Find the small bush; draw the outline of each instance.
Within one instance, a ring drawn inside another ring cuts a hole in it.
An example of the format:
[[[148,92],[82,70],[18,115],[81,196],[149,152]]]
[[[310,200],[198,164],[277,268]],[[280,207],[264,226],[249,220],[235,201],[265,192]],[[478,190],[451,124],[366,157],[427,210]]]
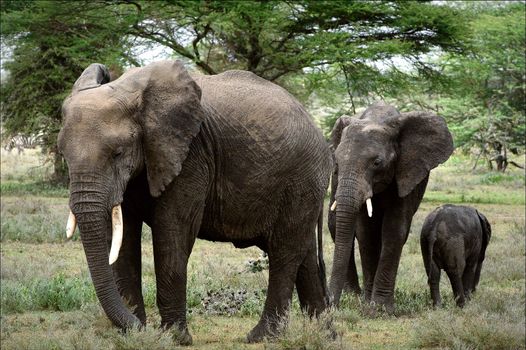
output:
[[[397,288],[395,290],[395,314],[397,317],[405,315],[411,315],[419,313],[428,308],[429,303],[429,299],[428,290],[424,288],[416,291],[412,290]]]
[[[36,279],[28,283],[22,283],[14,281],[3,281],[1,300],[2,313],[24,312],[28,311],[43,310],[66,311],[80,309],[83,304],[96,301],[96,295],[92,284],[90,280],[85,278],[71,277],[66,277],[61,272],[50,279]]]
[[[256,259],[249,259],[246,263],[246,268],[248,272],[250,272],[254,273],[269,269],[269,264],[268,255],[264,252],[261,256]]]
[[[6,199],[2,198],[2,203],[1,214],[2,218],[1,225],[1,241],[4,242],[8,240],[31,243],[50,243],[63,242],[66,240],[65,233],[65,226],[67,219],[68,209],[66,200],[59,202],[46,199],[27,197],[29,198],[18,198],[16,201],[11,198]],[[79,240],[79,234],[75,234],[72,239]]]
[[[146,329],[140,330],[135,329],[129,330],[124,334],[119,332],[114,332],[113,331],[109,339],[113,344],[115,350],[134,350],[139,349],[158,350],[173,349],[175,344],[172,338],[172,331],[166,332],[154,327],[147,327]]]
[[[67,198],[69,195],[69,189],[61,185],[57,185],[46,181],[35,181],[33,182],[2,182],[0,185],[0,194],[3,196],[26,196],[30,195],[34,196],[53,197],[62,197]]]
[[[239,289],[237,290],[226,287],[215,291],[209,290],[201,302],[204,309],[204,313],[212,315],[228,315],[239,314],[252,315],[254,308],[261,309],[265,299],[265,291],[249,291],[245,289]]]
[[[517,183],[524,184],[524,176],[518,175],[514,175],[510,174],[489,172],[480,176],[480,184],[487,185],[491,185],[505,183],[510,183],[512,184]]]
[[[351,349],[348,345],[343,343],[341,336],[341,332],[336,332],[335,320],[338,318],[337,313],[334,309],[328,309],[317,318],[312,318],[305,314],[297,313],[291,313],[290,317],[280,320],[279,330],[277,336],[265,340],[265,349],[286,349],[295,350],[297,349],[322,350]]]
[[[453,306],[435,311],[425,315],[423,320],[415,328],[414,345],[420,347],[495,349],[520,349],[525,347],[524,295],[520,295],[500,292],[496,290],[486,290],[477,293],[464,309],[460,309]]]

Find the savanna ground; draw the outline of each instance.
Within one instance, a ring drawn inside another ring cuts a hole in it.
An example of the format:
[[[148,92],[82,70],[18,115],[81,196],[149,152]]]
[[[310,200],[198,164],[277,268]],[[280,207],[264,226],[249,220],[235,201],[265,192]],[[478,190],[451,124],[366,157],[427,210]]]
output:
[[[245,344],[244,339],[246,334],[256,323],[263,307],[268,275],[259,250],[255,248],[241,250],[227,244],[197,241],[189,262],[188,299],[189,325],[194,341],[190,349],[379,349],[445,348],[466,349],[525,349],[525,224],[524,171],[511,168],[505,175],[483,169],[471,170],[471,163],[464,157],[457,155],[433,171],[425,198],[413,221],[412,229],[402,255],[396,287],[396,315],[372,315],[367,306],[357,297],[345,296],[340,310],[332,310],[321,318],[326,323],[330,318],[338,335],[333,341],[322,322],[314,322],[302,316],[295,295],[288,327],[280,337],[261,344]],[[68,213],[67,190],[46,185],[40,181],[50,172],[47,166],[42,166],[39,152],[27,149],[22,155],[2,151],[1,179],[1,349],[174,349],[171,332],[162,333],[156,329],[160,322],[155,302],[155,289],[151,237],[146,226],[143,241],[143,290],[147,307],[148,325],[145,331],[130,331],[125,336],[112,326],[98,304],[90,279],[78,234],[70,242],[65,239],[65,225]],[[493,229],[493,235],[487,253],[478,290],[469,304],[462,310],[455,307],[450,286],[446,276],[442,274],[441,290],[444,301],[443,309],[432,310],[419,243],[420,228],[427,213],[442,203],[462,203],[476,207],[488,217]],[[330,275],[333,244],[325,227],[324,244],[326,263]]]

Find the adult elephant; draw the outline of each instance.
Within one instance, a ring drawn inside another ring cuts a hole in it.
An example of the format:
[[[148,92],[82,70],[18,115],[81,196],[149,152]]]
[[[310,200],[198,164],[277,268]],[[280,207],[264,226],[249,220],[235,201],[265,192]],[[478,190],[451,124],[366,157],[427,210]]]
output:
[[[431,169],[448,159],[453,150],[452,137],[443,118],[427,112],[400,113],[393,107],[378,101],[366,109],[359,118],[340,117],[334,126],[331,137],[336,162],[332,180],[332,192],[330,200],[329,227],[335,241],[335,247],[330,289],[334,304],[338,304],[344,286],[347,282],[351,290],[358,291],[359,287],[354,258],[354,243],[355,233],[358,240],[362,266],[365,299],[384,307],[389,313],[394,310],[394,287],[402,249],[408,235],[412,219],[423,197]]]
[[[131,69],[115,81],[109,82],[108,70],[101,64],[91,64],[77,80],[70,95],[63,103],[64,123],[58,138],[59,147],[70,168],[70,236],[76,219],[97,296],[107,315],[115,325],[123,328],[144,324],[146,320],[141,285],[141,228],[144,221],[152,228],[158,305],[163,328],[175,325],[181,332],[180,343],[189,344],[192,340],[187,328],[186,303],[187,262],[196,238],[232,242],[237,247],[257,246],[268,252],[270,268],[268,292],[261,319],[248,335],[249,342],[258,341],[276,330],[276,321],[286,310],[296,284],[301,306],[313,315],[325,309],[325,279],[317,259],[315,228],[322,211],[323,200],[332,167],[329,147],[303,107],[285,90],[248,72],[232,71],[213,76],[190,76],[180,61],[161,61],[144,67]],[[123,298],[135,309],[133,313],[124,305]]]

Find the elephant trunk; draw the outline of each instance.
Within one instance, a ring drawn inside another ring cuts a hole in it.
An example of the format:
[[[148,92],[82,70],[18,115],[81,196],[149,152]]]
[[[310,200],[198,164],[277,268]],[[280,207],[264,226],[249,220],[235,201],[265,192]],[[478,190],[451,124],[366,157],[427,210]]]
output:
[[[353,245],[355,234],[356,218],[364,202],[365,192],[356,190],[360,187],[354,177],[340,179],[336,195],[336,199],[337,205],[335,209],[336,213],[336,222],[335,247],[332,274],[330,284],[330,289],[332,300],[335,305],[339,305],[339,300],[346,280],[350,257],[353,252]]]
[[[88,181],[77,181],[72,177],[71,188],[70,207],[76,218],[90,273],[98,299],[109,319],[117,326],[124,329],[141,325],[140,320],[128,310],[119,294],[112,270],[109,264],[109,254],[108,241],[111,229],[110,205],[108,205],[108,190],[94,180]]]

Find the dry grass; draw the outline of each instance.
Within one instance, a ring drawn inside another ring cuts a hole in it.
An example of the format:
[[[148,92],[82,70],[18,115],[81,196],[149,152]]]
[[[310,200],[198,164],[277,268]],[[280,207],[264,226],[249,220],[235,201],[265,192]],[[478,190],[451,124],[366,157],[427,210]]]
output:
[[[516,169],[504,176],[496,173],[470,172],[470,164],[460,157],[454,157],[432,173],[426,198],[415,216],[409,237],[404,249],[397,279],[395,316],[379,315],[372,317],[366,304],[359,298],[345,295],[340,310],[331,310],[318,322],[302,315],[295,296],[288,324],[281,335],[262,344],[245,344],[245,336],[256,323],[263,307],[265,291],[267,287],[267,271],[251,272],[246,262],[261,257],[258,248],[239,250],[229,244],[197,241],[189,263],[188,300],[189,326],[195,343],[187,349],[409,349],[419,348],[494,349],[525,349],[525,261],[524,174]],[[19,157],[11,153],[12,160],[2,159],[1,332],[1,346],[6,349],[163,349],[174,348],[173,334],[158,331],[160,322],[155,303],[155,287],[151,236],[146,226],[143,238],[143,290],[147,307],[148,325],[145,331],[131,331],[123,335],[111,325],[95,299],[80,241],[65,242],[63,230],[67,214],[67,198],[59,191],[49,192],[45,190],[27,191],[28,185],[46,175],[42,171],[28,175],[24,172],[35,166],[39,154],[28,153]],[[445,307],[432,310],[419,244],[420,228],[426,215],[447,198],[461,200],[483,212],[492,224],[493,232],[477,293],[464,310],[455,308],[449,283],[445,275],[440,284]],[[333,246],[327,230],[324,234],[326,264],[330,274]],[[240,300],[230,300],[231,292],[244,294]],[[326,326],[329,319],[336,334],[334,339]],[[16,184],[6,190],[5,183]]]

